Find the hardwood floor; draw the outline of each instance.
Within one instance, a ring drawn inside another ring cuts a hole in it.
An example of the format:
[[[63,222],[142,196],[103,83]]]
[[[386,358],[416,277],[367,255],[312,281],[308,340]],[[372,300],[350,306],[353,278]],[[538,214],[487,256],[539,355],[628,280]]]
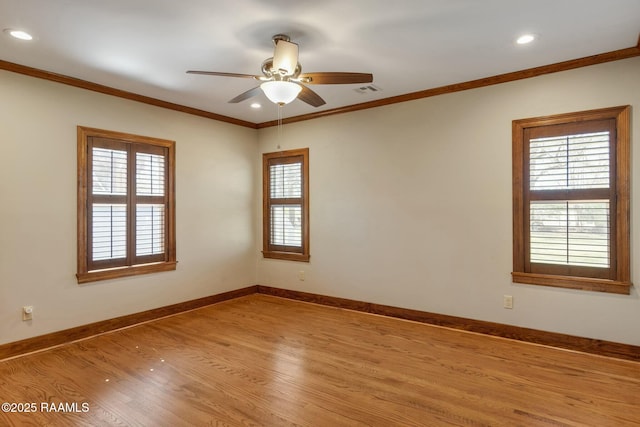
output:
[[[640,363],[585,354],[390,318],[255,294],[37,353],[0,362],[0,402],[16,403],[8,409],[36,409],[28,413],[0,412],[0,425],[103,426],[297,426],[437,426],[441,425],[488,426],[640,426]]]

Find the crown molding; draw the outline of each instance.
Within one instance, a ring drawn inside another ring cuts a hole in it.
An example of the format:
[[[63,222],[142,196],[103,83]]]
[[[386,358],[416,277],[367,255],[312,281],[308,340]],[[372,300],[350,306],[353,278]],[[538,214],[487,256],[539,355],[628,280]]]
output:
[[[287,124],[339,114],[357,111],[462,91],[484,87],[579,68],[640,56],[640,34],[636,46],[618,50],[527,69],[469,81],[424,90],[357,104],[282,119],[281,124]],[[226,116],[122,90],[76,78],[18,64],[0,60],[0,69],[46,80],[139,102],[171,110],[254,129],[261,129],[278,125],[278,120],[255,123]]]
[[[163,108],[232,124],[256,129],[257,125],[254,123],[206,111],[173,103],[150,97],[114,88],[84,80],[18,64],[0,60],[0,69],[50,81],[105,94]]]
[[[527,69],[460,83],[443,86],[391,97],[313,113],[281,119],[282,123],[286,124],[314,119],[332,115],[363,110],[451,93],[484,87],[564,71],[640,56],[640,36],[637,45],[632,47],[585,57]],[[270,121],[257,124],[258,129],[276,126],[278,121]]]

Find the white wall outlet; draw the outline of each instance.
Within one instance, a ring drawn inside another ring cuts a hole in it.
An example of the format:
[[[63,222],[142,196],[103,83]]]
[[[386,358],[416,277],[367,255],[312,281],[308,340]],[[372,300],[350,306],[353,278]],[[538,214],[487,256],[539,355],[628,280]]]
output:
[[[22,313],[22,319],[23,321],[32,320],[33,316],[33,306],[23,306]]]
[[[298,278],[300,281],[304,281],[305,279],[305,272],[304,270],[300,270],[298,273]]]
[[[513,309],[513,296],[509,295],[504,295],[503,298],[503,305],[505,309]]]

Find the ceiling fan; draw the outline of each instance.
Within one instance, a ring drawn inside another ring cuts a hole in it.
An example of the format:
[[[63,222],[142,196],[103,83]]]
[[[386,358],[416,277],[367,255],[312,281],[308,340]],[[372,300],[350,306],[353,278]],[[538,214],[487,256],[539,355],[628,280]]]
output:
[[[290,41],[289,35],[279,34],[272,37],[275,46],[273,57],[266,59],[262,64],[262,75],[256,75],[209,71],[198,71],[190,70],[186,73],[230,77],[250,78],[263,82],[259,85],[237,96],[228,102],[233,103],[238,103],[257,95],[262,90],[271,101],[280,105],[286,104],[297,98],[314,107],[318,107],[326,103],[318,94],[305,85],[310,84],[352,84],[369,83],[373,81],[373,76],[369,73],[335,72],[323,72],[301,73],[301,66],[298,60],[298,45]]]

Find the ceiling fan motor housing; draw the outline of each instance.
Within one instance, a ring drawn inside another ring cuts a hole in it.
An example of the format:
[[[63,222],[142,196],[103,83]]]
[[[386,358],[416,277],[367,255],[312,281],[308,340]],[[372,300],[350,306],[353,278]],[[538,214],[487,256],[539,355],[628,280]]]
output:
[[[263,61],[261,69],[262,73],[266,76],[267,79],[282,80],[296,79],[301,73],[302,68],[300,63],[298,62],[292,74],[288,74],[284,73],[282,69],[278,69],[274,67],[273,56]]]

